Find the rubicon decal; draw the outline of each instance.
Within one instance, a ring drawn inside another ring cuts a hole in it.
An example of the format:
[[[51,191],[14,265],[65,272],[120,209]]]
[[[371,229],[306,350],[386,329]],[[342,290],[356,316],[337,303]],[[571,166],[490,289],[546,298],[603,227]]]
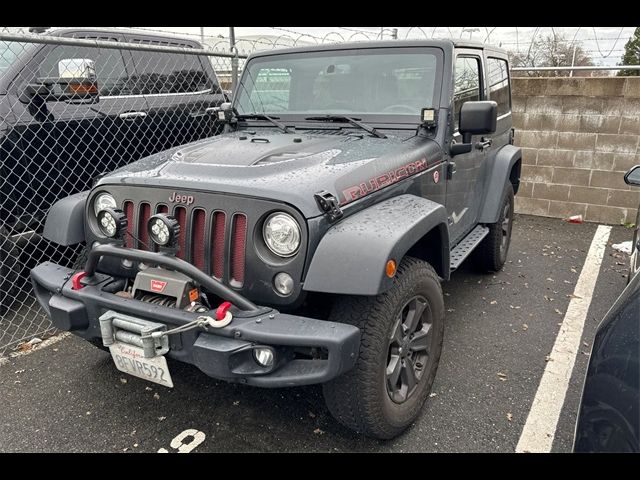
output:
[[[351,202],[368,194],[395,183],[405,178],[427,169],[427,161],[425,157],[421,159],[402,166],[390,171],[374,177],[362,183],[347,188],[342,191],[345,198],[344,204]]]
[[[159,293],[163,291],[167,284],[167,282],[166,281],[154,280],[152,278],[151,283],[151,290],[155,292]]]

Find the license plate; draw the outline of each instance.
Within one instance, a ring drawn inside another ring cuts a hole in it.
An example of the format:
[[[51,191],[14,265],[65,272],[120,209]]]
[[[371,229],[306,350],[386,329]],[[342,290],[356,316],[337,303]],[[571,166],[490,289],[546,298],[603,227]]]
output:
[[[114,362],[117,369],[121,371],[140,378],[172,388],[174,385],[167,366],[167,362],[165,356],[158,356],[151,358],[144,358],[143,349],[133,346],[117,342],[109,347]]]

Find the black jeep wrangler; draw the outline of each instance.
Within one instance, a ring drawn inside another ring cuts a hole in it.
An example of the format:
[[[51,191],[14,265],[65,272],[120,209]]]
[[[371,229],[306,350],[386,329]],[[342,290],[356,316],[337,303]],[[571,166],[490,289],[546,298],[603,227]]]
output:
[[[55,325],[111,351],[117,369],[172,387],[165,357],[193,364],[211,377],[262,387],[279,387],[321,383],[329,410],[344,425],[370,436],[387,439],[398,435],[416,419],[431,389],[442,348],[444,319],[441,285],[469,254],[482,271],[499,271],[505,262],[511,237],[514,196],[519,186],[521,150],[513,145],[510,85],[506,52],[482,44],[436,40],[339,44],[257,53],[248,59],[232,103],[223,105],[216,114],[225,127],[224,134],[149,156],[100,179],[91,190],[59,201],[50,211],[43,235],[62,245],[86,242],[86,255],[73,270],[45,262],[31,271],[35,293]]]

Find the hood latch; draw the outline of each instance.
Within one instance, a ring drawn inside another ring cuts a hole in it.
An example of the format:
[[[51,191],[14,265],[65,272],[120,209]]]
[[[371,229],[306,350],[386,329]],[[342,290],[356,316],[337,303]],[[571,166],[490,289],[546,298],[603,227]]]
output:
[[[343,213],[339,206],[339,201],[332,193],[325,190],[323,190],[313,195],[320,209],[327,214],[330,221],[334,221],[340,219],[343,215]]]

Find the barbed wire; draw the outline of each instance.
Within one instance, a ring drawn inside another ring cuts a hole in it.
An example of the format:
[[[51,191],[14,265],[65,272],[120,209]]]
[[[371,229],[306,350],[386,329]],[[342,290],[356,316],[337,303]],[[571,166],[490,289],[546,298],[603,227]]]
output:
[[[623,44],[632,33],[633,27],[611,27],[605,32],[599,31],[594,27],[576,27],[572,29],[565,27],[561,30],[554,27],[535,27],[532,32],[529,27],[481,27],[418,27],[400,28],[380,27],[379,31],[356,27],[334,27],[340,31],[319,32],[315,30],[303,30],[290,27],[264,27],[264,33],[256,35],[240,35],[244,27],[236,27],[236,50],[242,54],[249,54],[255,51],[285,47],[367,40],[373,41],[389,37],[388,33],[396,31],[396,38],[438,38],[445,37],[462,38],[468,32],[469,38],[496,44],[515,54],[521,54],[529,60],[535,52],[540,39],[547,35],[560,36],[570,45],[578,45],[584,53],[590,57],[595,64],[612,62],[611,58],[619,57],[624,51]],[[126,27],[139,30],[186,37],[198,40],[208,49],[228,52],[231,48],[228,34],[215,34],[192,31],[176,31],[177,29],[158,27]]]

